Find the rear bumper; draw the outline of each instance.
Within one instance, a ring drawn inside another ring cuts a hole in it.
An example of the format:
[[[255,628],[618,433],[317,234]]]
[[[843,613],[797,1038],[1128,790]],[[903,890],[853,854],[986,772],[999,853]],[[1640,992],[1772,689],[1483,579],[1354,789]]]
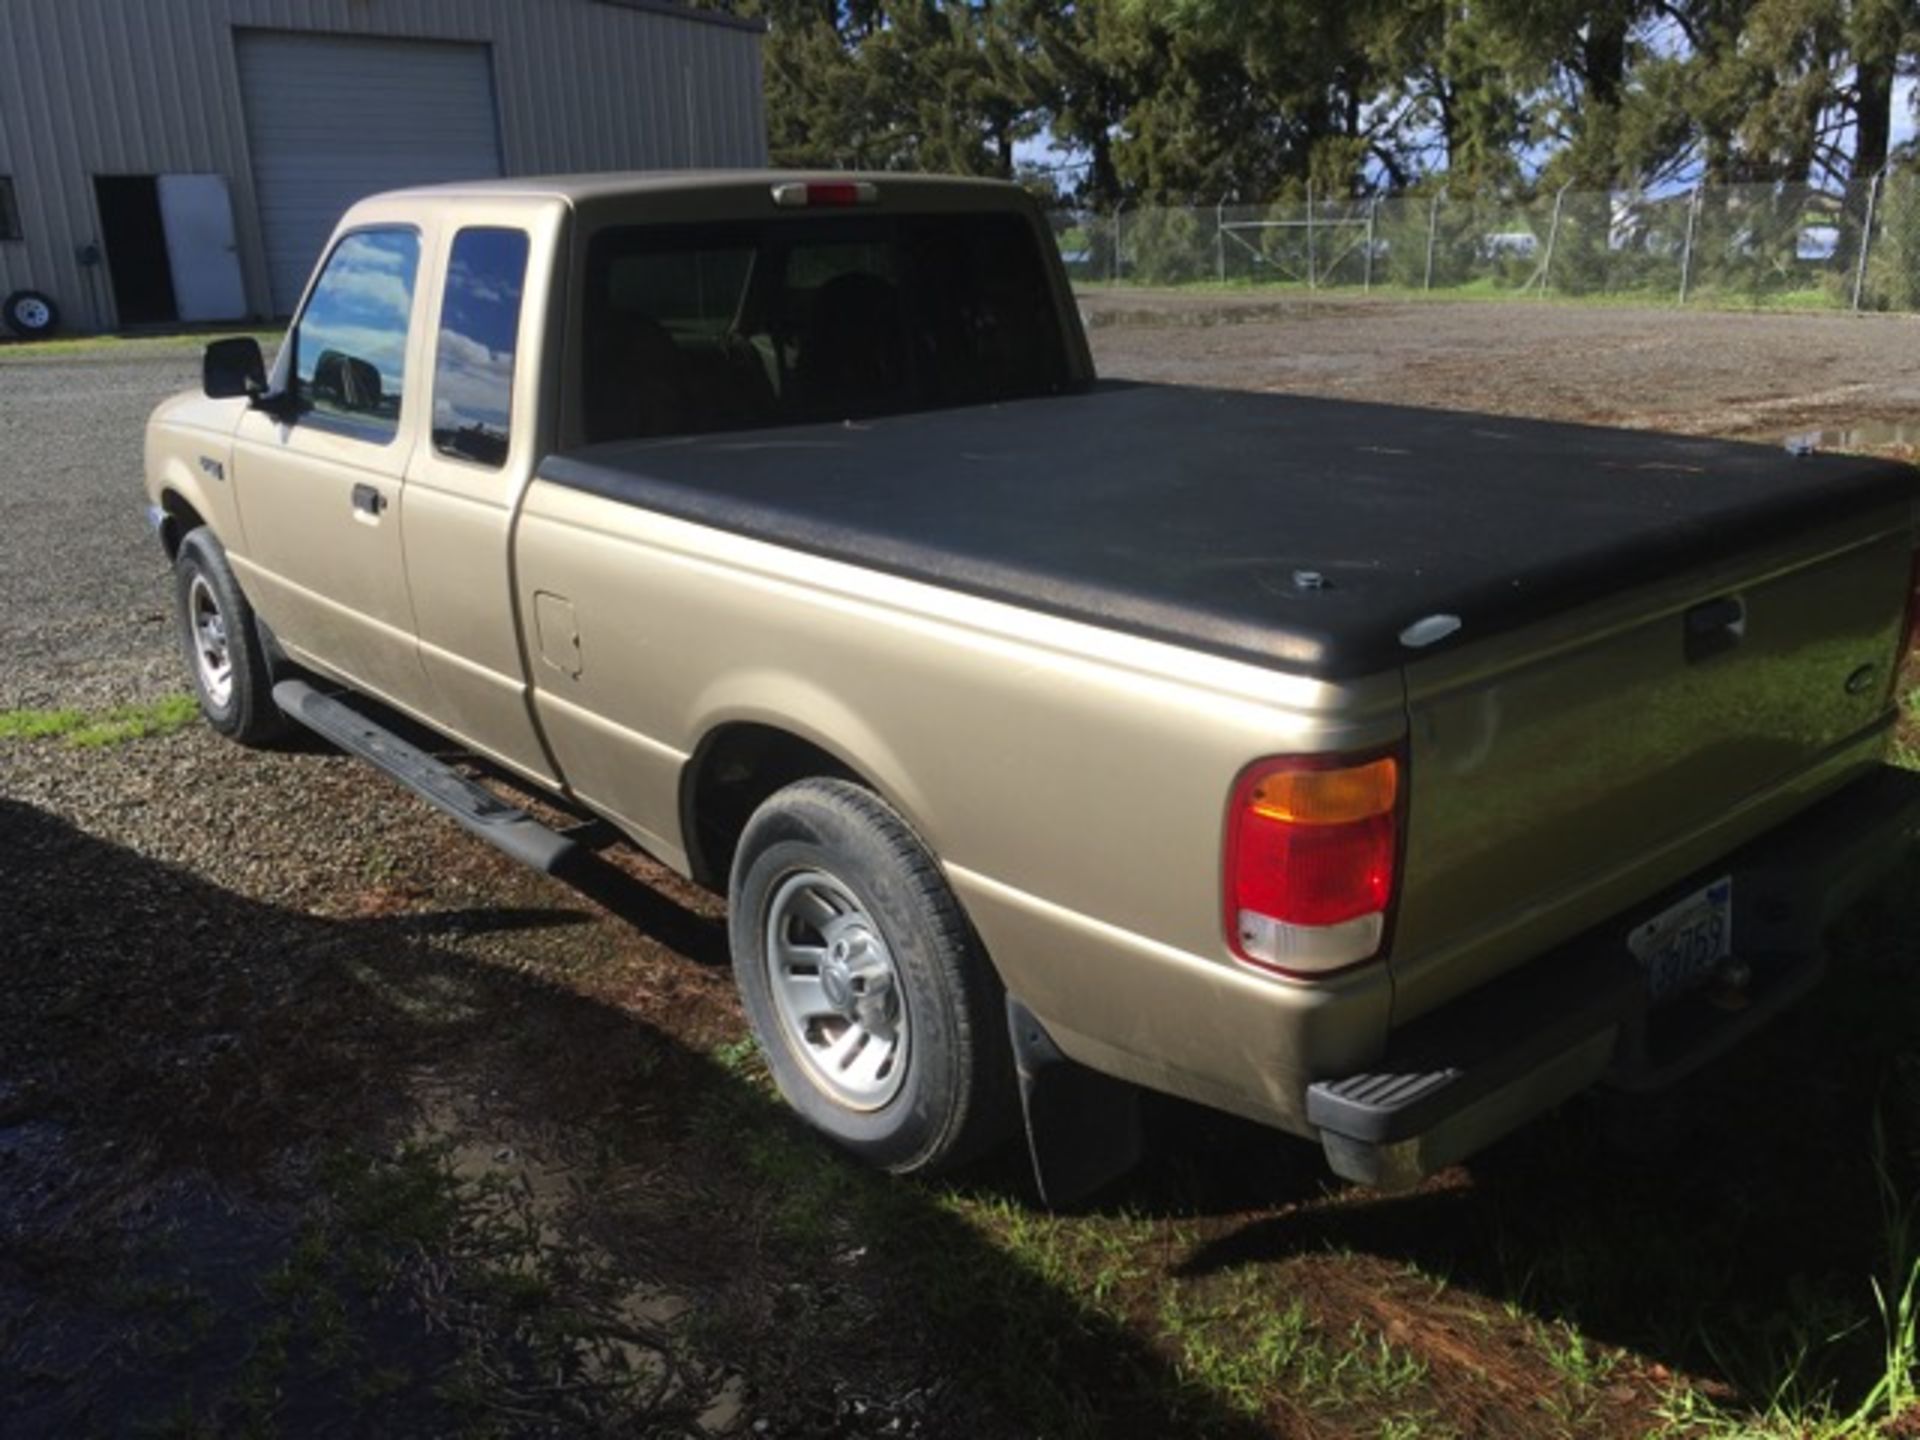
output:
[[[1382,1062],[1363,1073],[1319,1081],[1307,1090],[1307,1118],[1320,1135],[1331,1167],[1345,1178],[1385,1188],[1402,1188],[1466,1156],[1599,1081],[1644,1091],[1671,1083],[1732,1046],[1810,989],[1824,970],[1822,937],[1832,918],[1886,880],[1920,838],[1920,775],[1883,766],[1663,895],[1395,1032]],[[1736,885],[1733,929],[1736,957],[1752,974],[1730,1009],[1725,995],[1694,992],[1652,1008],[1639,968],[1624,947],[1627,930],[1677,897],[1731,871]]]

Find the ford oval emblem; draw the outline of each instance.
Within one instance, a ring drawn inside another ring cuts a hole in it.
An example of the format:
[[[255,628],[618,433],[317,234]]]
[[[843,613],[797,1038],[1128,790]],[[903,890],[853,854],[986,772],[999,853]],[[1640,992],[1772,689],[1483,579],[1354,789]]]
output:
[[[1856,696],[1865,694],[1873,684],[1877,671],[1877,665],[1870,663],[1861,666],[1848,677],[1845,687],[1848,694]]]

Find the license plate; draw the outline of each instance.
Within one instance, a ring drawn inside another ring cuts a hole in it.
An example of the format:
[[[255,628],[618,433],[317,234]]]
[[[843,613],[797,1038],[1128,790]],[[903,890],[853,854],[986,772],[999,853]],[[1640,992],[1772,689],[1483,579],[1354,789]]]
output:
[[[1727,876],[1684,898],[1628,933],[1627,946],[1645,970],[1650,994],[1656,998],[1679,992],[1700,983],[1732,955],[1732,878]]]

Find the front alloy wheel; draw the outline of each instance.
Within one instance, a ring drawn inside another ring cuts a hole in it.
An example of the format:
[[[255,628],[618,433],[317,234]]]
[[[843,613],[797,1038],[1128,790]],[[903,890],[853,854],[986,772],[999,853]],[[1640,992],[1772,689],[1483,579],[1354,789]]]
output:
[[[226,620],[206,574],[196,573],[190,579],[187,598],[187,621],[200,689],[214,707],[223,709],[231,704],[233,685],[233,662]]]
[[[246,745],[260,745],[283,733],[285,722],[271,696],[272,676],[254,614],[231,569],[222,546],[209,529],[200,526],[184,536],[175,559],[175,591],[180,643],[196,697],[206,719],[215,730]]]

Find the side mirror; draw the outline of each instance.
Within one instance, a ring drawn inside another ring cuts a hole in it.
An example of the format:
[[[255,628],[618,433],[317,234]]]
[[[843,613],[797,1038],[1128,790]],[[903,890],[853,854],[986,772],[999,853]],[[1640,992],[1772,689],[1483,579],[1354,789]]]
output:
[[[249,335],[218,340],[207,346],[203,358],[203,390],[207,397],[217,399],[258,396],[265,392],[267,384],[264,360],[258,341]]]
[[[310,386],[313,397],[346,412],[368,414],[377,414],[384,398],[380,372],[370,361],[332,349],[321,352],[316,361]]]

